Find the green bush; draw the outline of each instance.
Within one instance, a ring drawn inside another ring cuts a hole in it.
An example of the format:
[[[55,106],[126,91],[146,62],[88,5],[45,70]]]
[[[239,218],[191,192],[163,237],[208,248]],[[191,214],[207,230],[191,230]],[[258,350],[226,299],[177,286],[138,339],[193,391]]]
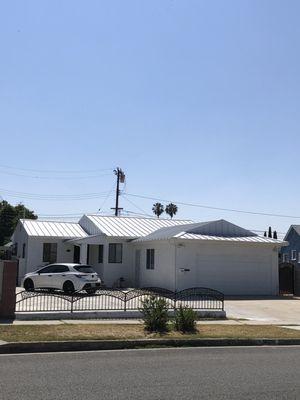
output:
[[[196,330],[196,323],[197,313],[192,309],[188,307],[184,307],[180,306],[179,308],[175,310],[175,317],[174,326],[175,330],[185,333],[188,332],[195,332]]]
[[[168,304],[164,298],[159,298],[153,295],[152,295],[142,300],[142,306],[140,310],[143,316],[144,326],[145,324],[145,329],[149,332],[164,332],[168,330],[167,324],[169,319],[168,314]]]

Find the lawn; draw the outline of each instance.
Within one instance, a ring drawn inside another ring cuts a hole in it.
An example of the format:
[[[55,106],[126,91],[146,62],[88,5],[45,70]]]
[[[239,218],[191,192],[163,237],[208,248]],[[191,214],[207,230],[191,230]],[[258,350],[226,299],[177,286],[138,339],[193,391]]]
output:
[[[0,325],[0,340],[11,342],[52,341],[87,340],[101,340],[108,339],[112,340],[123,339],[167,338],[245,338],[296,338],[300,339],[300,331],[283,328],[271,325],[198,325],[196,334],[181,334],[171,330],[167,333],[162,335],[156,334],[149,334],[145,332],[142,325],[110,324],[78,324],[74,325],[68,324],[60,325]]]

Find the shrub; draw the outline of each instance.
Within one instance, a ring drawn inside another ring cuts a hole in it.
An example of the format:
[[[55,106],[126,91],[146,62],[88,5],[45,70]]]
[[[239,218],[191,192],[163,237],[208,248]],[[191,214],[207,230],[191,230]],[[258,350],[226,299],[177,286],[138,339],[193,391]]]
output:
[[[174,326],[175,330],[185,333],[186,332],[195,332],[196,330],[196,323],[197,313],[192,309],[188,307],[182,307],[181,304],[179,308],[175,310],[175,321]]]
[[[152,295],[142,300],[142,306],[140,310],[143,316],[144,326],[145,324],[145,329],[149,332],[164,332],[168,330],[167,325],[169,317],[168,316],[168,304],[164,298],[159,298],[153,295]]]

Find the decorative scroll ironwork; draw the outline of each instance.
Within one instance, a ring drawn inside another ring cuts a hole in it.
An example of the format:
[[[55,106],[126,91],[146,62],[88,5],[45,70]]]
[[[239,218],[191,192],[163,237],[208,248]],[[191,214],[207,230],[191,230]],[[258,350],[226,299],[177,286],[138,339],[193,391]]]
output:
[[[221,292],[208,288],[195,287],[176,292],[167,289],[155,287],[146,287],[148,288],[121,290],[119,289],[100,289],[94,294],[88,294],[81,292],[76,293],[72,295],[67,295],[62,292],[46,291],[47,290],[23,291],[16,294],[16,312],[61,312],[102,311],[118,311],[139,310],[144,299],[149,296],[154,296],[166,299],[170,310],[175,309],[181,305],[189,307],[195,310],[223,310],[224,302],[224,296]]]

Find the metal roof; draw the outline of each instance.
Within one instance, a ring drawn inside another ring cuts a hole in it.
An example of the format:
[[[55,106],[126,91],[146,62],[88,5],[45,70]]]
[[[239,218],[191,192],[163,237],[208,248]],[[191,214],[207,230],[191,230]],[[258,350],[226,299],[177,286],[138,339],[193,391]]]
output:
[[[189,220],[177,220],[169,219],[147,218],[123,217],[91,215],[84,215],[79,222],[82,227],[90,234],[104,233],[105,235],[113,237],[119,237],[134,238],[143,237],[161,228],[187,224],[193,222]]]
[[[82,238],[88,236],[88,235],[78,223],[64,222],[43,221],[28,219],[21,219],[20,222],[29,236],[42,237],[50,237],[73,238]]]
[[[286,239],[288,235],[292,228],[293,229],[294,229],[297,234],[300,235],[300,225],[291,225],[286,235],[285,234],[285,239]]]
[[[286,242],[271,238],[261,237],[250,231],[248,231],[235,225],[223,220],[213,221],[205,223],[197,223],[171,227],[160,229],[144,237],[134,240],[134,242],[140,242],[158,240],[166,240],[175,239],[192,240],[215,241],[246,242],[276,244],[281,246],[286,245]],[[217,235],[212,232],[219,232]]]

